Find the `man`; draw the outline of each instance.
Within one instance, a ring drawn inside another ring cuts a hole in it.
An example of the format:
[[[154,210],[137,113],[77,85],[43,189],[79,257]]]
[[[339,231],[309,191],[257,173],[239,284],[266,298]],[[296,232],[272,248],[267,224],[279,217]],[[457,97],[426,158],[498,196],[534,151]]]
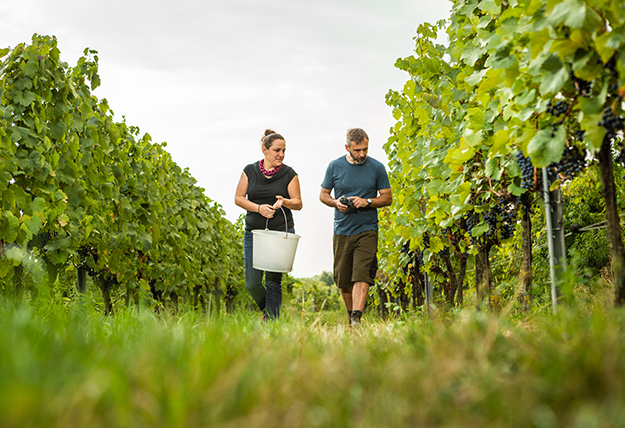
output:
[[[321,187],[320,200],[326,205],[334,208],[334,232],[333,241],[334,263],[334,281],[339,288],[349,315],[350,326],[358,324],[364,310],[370,285],[374,283],[377,266],[378,221],[376,209],[392,204],[392,193],[389,181],[384,165],[378,161],[367,156],[369,139],[365,131],[357,127],[347,131],[346,146],[347,154],[331,162],[328,167]],[[335,198],[330,195],[333,189]]]

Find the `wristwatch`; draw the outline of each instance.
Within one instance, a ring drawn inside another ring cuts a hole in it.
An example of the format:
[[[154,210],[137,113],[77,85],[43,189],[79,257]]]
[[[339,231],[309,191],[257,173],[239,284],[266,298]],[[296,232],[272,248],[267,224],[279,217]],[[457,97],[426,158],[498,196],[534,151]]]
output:
[[[367,198],[366,201],[368,203],[367,208],[372,204],[372,202],[371,198]]]

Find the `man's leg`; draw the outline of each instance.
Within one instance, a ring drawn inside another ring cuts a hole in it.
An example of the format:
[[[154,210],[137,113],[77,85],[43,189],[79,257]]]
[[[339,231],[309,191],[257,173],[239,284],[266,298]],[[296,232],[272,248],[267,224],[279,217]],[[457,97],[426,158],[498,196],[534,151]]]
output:
[[[334,235],[333,240],[334,270],[334,280],[340,291],[348,314],[348,319],[350,326],[352,322],[353,292],[353,285],[351,281],[352,267],[352,260],[353,248],[350,248],[350,242],[349,237]]]
[[[366,231],[358,235],[358,241],[355,247],[353,259],[353,279],[354,281],[352,301],[352,324],[358,324],[364,310],[366,303],[370,286],[374,279],[377,266],[376,256],[377,246],[377,231]]]
[[[365,306],[366,302],[370,285],[366,282],[356,282],[354,285],[352,295],[352,310],[357,310],[363,313]]]
[[[341,295],[345,304],[346,309],[350,312],[353,310],[353,291],[354,287],[352,285],[352,287],[345,289],[340,289]]]

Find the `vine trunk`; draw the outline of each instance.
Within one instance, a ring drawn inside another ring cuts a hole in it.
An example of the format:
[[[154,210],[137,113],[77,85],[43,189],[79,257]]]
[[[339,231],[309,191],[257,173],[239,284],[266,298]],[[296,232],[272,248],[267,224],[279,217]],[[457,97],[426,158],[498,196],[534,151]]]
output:
[[[616,188],[614,178],[611,145],[611,141],[607,138],[605,138],[598,155],[603,194],[606,206],[606,210],[607,230],[611,248],[611,253],[613,262],[614,278],[615,302],[616,306],[621,306],[625,305],[625,250],[623,244],[620,225],[620,221],[616,199]]]

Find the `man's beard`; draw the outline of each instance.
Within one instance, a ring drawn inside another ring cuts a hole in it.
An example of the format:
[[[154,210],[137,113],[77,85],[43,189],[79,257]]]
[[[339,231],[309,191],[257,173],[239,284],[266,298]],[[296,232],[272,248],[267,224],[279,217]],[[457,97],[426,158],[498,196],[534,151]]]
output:
[[[354,164],[361,165],[366,161],[367,157],[365,156],[362,161],[360,161],[350,153],[350,157],[351,157],[354,163]]]

